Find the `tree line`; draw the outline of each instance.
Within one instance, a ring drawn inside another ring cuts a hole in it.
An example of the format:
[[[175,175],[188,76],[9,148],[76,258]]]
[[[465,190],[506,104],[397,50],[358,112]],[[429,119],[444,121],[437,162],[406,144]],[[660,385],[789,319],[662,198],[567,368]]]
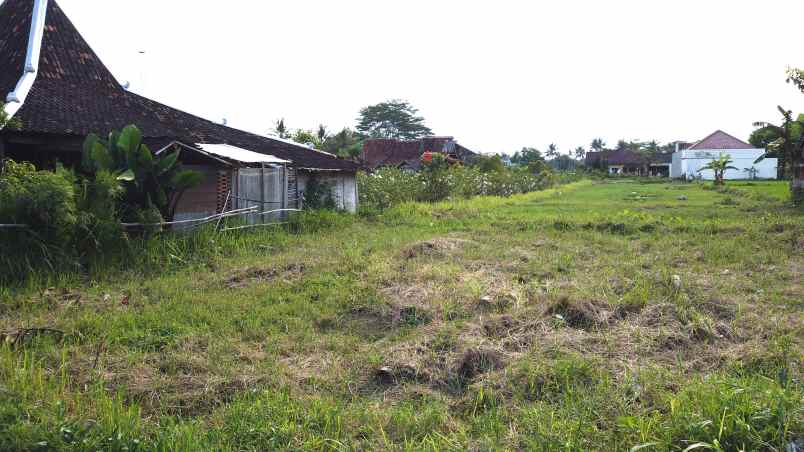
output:
[[[418,110],[407,101],[395,99],[368,106],[360,110],[355,128],[346,127],[337,132],[331,132],[327,126],[321,124],[315,129],[292,129],[287,126],[284,118],[277,120],[270,132],[281,139],[285,139],[339,156],[349,158],[356,158],[362,151],[364,140],[374,138],[413,140],[432,135],[432,130],[425,125],[425,119],[418,114]]]

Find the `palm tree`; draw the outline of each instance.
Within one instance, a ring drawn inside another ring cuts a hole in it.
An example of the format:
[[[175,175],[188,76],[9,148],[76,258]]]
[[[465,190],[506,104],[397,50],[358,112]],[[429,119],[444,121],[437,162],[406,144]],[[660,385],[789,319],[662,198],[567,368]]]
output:
[[[717,159],[713,159],[705,166],[699,169],[698,172],[700,173],[707,170],[712,170],[715,175],[715,185],[720,186],[724,185],[724,175],[726,171],[730,169],[735,170],[739,169],[729,165],[733,162],[729,156],[725,154],[721,154]]]
[[[548,147],[548,149],[546,153],[546,156],[551,159],[552,159],[556,158],[559,154],[557,147],[557,145],[553,143],[551,143]]]
[[[748,174],[750,179],[752,180],[756,179],[756,177],[759,171],[755,166],[753,166],[749,168],[745,168],[742,170]]]
[[[574,152],[576,159],[580,160],[584,160],[585,156],[586,156],[586,152],[585,148],[581,146],[582,147],[577,147]]]
[[[595,138],[592,142],[590,147],[593,151],[598,152],[599,152],[605,149],[606,144],[603,140],[602,138]]]

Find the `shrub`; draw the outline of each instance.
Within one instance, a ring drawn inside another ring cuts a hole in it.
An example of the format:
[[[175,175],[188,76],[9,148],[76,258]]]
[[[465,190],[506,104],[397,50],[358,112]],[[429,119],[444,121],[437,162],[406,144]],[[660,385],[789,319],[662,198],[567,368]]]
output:
[[[494,196],[507,197],[517,194],[542,190],[554,185],[557,179],[550,170],[535,174],[524,168],[484,171],[484,167],[456,165],[451,167],[435,155],[433,162],[425,165],[419,174],[394,168],[382,168],[371,174],[359,174],[358,182],[361,206],[364,211],[383,210],[396,205],[411,201],[434,202],[457,198],[469,198],[477,196]]]
[[[39,171],[31,164],[6,161],[0,177],[0,223],[27,225],[22,229],[0,229],[0,273],[3,279],[22,277],[31,271],[43,265],[53,268],[62,264],[69,258],[71,246],[74,238],[77,221],[75,193],[74,186],[64,170],[55,172]]]
[[[18,163],[9,160],[5,162],[0,178],[0,223],[27,225],[42,241],[52,244],[68,243],[72,238],[77,220],[76,211],[75,191],[72,182],[62,169],[56,172],[39,171],[30,163]]]

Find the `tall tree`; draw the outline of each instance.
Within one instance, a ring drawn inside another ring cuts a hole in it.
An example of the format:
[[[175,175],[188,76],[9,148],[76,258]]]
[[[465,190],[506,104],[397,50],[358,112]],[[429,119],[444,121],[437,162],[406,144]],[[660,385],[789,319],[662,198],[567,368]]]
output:
[[[584,147],[580,146],[575,149],[574,154],[576,159],[580,160],[584,160],[586,155],[586,150]]]
[[[550,159],[554,159],[559,156],[559,152],[556,144],[552,143],[548,145],[548,149],[546,152],[546,156]]]
[[[410,140],[421,138],[432,134],[431,130],[425,124],[424,118],[418,115],[418,110],[409,103],[402,100],[391,100],[375,105],[366,107],[361,110],[358,120],[357,130],[366,136],[373,138],[388,138]]]
[[[345,157],[357,157],[362,151],[362,141],[356,132],[348,128],[344,128],[339,132],[333,135],[328,136],[324,141],[322,145],[322,149],[327,152]]]
[[[540,162],[544,163],[544,158],[539,150],[535,148],[529,147],[523,147],[521,151],[515,153],[511,158],[511,163],[516,165],[527,166],[531,164],[531,163]]]
[[[605,141],[601,138],[595,138],[592,142],[590,146],[592,150],[592,151],[597,152],[603,151],[604,150],[606,145]]]
[[[779,168],[783,176],[790,176],[792,180],[791,185],[791,192],[795,203],[804,203],[804,181],[801,174],[802,153],[804,153],[804,113],[795,118],[792,112],[779,106],[778,108],[784,120],[780,126],[764,122],[755,123],[755,125],[769,135],[779,137],[767,145],[767,152],[757,162],[774,154],[779,160]]]
[[[282,119],[277,120],[272,131],[278,137],[282,139],[289,139],[291,135],[290,134],[290,130],[286,127],[285,123],[284,118],[280,118]]]
[[[322,124],[320,124],[318,128],[317,135],[319,142],[323,143],[329,135],[326,126]]]

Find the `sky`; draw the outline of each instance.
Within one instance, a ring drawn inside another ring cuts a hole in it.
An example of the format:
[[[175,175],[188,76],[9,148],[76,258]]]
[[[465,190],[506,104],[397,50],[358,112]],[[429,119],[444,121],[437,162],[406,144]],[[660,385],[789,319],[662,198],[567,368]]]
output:
[[[786,66],[804,67],[803,28],[804,0],[636,0],[497,0],[493,1],[451,0],[266,0],[57,0],[74,23],[121,83],[130,82],[132,91],[205,118],[261,134],[269,134],[276,120],[283,117],[290,128],[313,129],[324,123],[331,131],[355,125],[360,108],[390,99],[404,99],[415,105],[435,134],[454,136],[463,145],[481,153],[514,152],[526,146],[544,149],[553,142],[564,152],[600,137],[612,146],[618,139],[699,140],[718,128],[746,140],[757,120],[778,121],[777,105],[804,113],[804,96],[784,81]]]

